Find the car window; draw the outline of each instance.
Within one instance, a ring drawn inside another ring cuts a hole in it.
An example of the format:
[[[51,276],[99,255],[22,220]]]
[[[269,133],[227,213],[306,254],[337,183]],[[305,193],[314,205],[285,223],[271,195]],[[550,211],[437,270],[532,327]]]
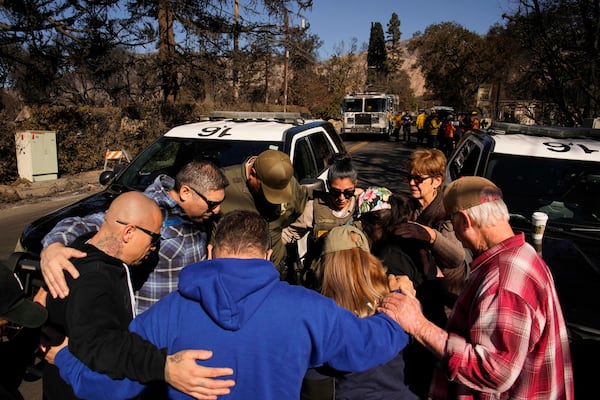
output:
[[[310,178],[314,178],[318,176],[318,171],[314,159],[314,155],[311,149],[311,145],[307,136],[299,138],[296,142],[293,162],[294,168],[294,174],[297,180],[300,182],[304,179]]]
[[[162,137],[137,156],[133,161],[117,179],[115,183],[142,191],[160,174],[165,174],[174,177],[181,167],[190,161],[197,159],[207,159],[222,167],[238,164],[242,163],[247,157],[258,154],[267,149],[274,149],[279,150],[283,147],[277,142],[211,140],[185,139],[169,137]]]
[[[546,212],[551,220],[558,222],[581,225],[600,225],[600,164],[580,161],[517,156],[495,153],[490,156],[486,176],[501,188],[509,210],[527,217],[534,211],[541,211]]]
[[[342,140],[339,135],[335,130],[335,128],[330,124],[328,124],[324,126],[326,130],[330,139],[333,141],[334,145],[340,153],[341,152],[346,152],[345,147]]]
[[[449,164],[449,171],[450,179],[453,180],[463,176],[469,176],[476,175],[478,165],[482,149],[474,140],[466,140],[462,145],[455,153]]]
[[[312,146],[315,157],[315,161],[317,166],[317,175],[318,175],[325,171],[328,166],[328,161],[331,156],[334,152],[333,148],[326,136],[324,132],[319,131],[312,134],[308,137],[310,142]]]

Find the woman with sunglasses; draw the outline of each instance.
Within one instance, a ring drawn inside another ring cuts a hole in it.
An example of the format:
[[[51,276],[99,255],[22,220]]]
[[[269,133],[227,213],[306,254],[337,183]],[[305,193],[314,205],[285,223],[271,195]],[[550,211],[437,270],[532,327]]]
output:
[[[440,327],[444,327],[450,311],[467,278],[467,253],[455,235],[451,221],[447,218],[443,203],[443,185],[445,181],[446,158],[442,151],[435,149],[417,149],[411,156],[406,165],[407,174],[406,178],[410,194],[418,203],[416,221],[398,224],[395,228],[394,233],[403,238],[419,241],[424,247],[429,249],[433,265],[433,272],[417,289],[417,296],[420,300],[425,314]],[[407,366],[407,381],[413,390],[422,397],[426,398],[436,360],[419,342],[414,342],[405,350],[405,359]]]
[[[328,179],[327,183],[328,187],[328,192],[318,191],[313,192],[313,199],[308,201],[302,214],[297,220],[282,231],[282,239],[285,244],[294,243],[310,231],[309,246],[304,263],[305,268],[300,279],[303,285],[316,289],[320,286],[319,280],[311,267],[314,261],[319,257],[322,247],[322,239],[334,227],[352,223],[357,204],[356,196],[363,191],[356,188],[358,175],[352,164],[350,156],[346,154],[335,154],[329,161]]]
[[[442,151],[435,149],[417,149],[411,156],[406,165],[407,173],[406,178],[411,196],[418,201],[420,207],[417,211],[416,221],[400,224],[395,228],[395,233],[404,238],[410,238],[419,240],[429,245],[436,264],[440,271],[437,277],[442,277],[445,288],[456,295],[462,290],[466,277],[466,255],[465,250],[454,234],[451,222],[447,217],[443,204],[443,185],[445,181],[446,158]],[[450,308],[453,304],[447,304]]]

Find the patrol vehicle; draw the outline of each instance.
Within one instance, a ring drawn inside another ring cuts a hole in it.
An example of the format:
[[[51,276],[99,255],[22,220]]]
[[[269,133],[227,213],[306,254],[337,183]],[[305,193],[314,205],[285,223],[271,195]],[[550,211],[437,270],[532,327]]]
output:
[[[587,392],[595,383],[596,377],[590,377],[585,363],[596,362],[600,354],[600,228],[600,129],[528,126],[510,123],[493,122],[490,129],[469,131],[449,158],[447,165],[447,180],[452,181],[464,176],[476,175],[488,178],[500,187],[509,210],[511,224],[516,232],[524,232],[528,241],[532,243],[530,218],[533,212],[544,211],[549,217],[541,246],[541,254],[552,272],[569,331],[575,371],[576,392],[580,394]]]
[[[99,182],[107,187],[100,192],[36,220],[25,228],[17,245],[17,251],[29,253],[37,257],[41,251],[41,239],[61,220],[67,217],[87,215],[91,213],[106,210],[113,199],[122,192],[133,190],[143,191],[159,174],[166,174],[173,177],[182,166],[193,159],[208,159],[223,167],[242,163],[247,157],[258,154],[267,149],[279,150],[288,154],[293,163],[295,176],[300,184],[313,188],[323,188],[327,173],[327,161],[332,154],[346,152],[343,142],[331,124],[322,120],[306,120],[296,113],[215,112],[198,122],[176,127],[170,130],[144,150],[120,171],[103,171]]]

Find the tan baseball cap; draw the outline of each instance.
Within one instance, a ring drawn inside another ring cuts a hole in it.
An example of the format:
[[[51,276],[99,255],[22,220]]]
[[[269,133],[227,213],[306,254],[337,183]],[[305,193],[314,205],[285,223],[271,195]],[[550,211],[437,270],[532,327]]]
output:
[[[338,251],[351,249],[354,248],[360,248],[367,252],[370,252],[368,241],[366,237],[362,231],[356,227],[351,225],[344,225],[342,226],[334,227],[327,235],[325,238],[322,254],[326,254]]]
[[[290,182],[293,176],[293,167],[289,156],[285,153],[275,150],[266,150],[258,155],[254,162],[253,166],[260,181],[262,190],[267,201],[273,204],[282,204],[290,202],[293,196]]]
[[[451,182],[444,192],[444,205],[447,215],[450,216],[458,211],[464,210],[481,204],[502,199],[502,192],[495,184],[486,178],[475,176],[467,176]]]

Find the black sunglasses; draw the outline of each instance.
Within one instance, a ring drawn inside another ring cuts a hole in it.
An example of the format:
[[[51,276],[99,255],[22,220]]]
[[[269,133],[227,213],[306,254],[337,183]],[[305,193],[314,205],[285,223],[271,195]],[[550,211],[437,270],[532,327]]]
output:
[[[211,211],[218,207],[222,202],[223,204],[224,199],[220,201],[213,201],[208,199],[203,195],[199,192],[190,186],[188,184],[188,186],[192,191],[194,193],[199,197],[206,203],[208,207],[208,211]]]
[[[149,230],[134,224],[132,224],[118,220],[115,221],[115,222],[122,225],[131,225],[140,230],[151,237],[151,245],[155,245],[159,243],[159,242],[162,238],[160,234],[161,233],[155,233]]]
[[[429,176],[424,176],[418,175],[408,174],[405,176],[405,180],[408,182],[413,181],[418,185],[425,181],[425,180],[433,177]]]
[[[345,199],[349,199],[354,196],[355,190],[355,188],[349,189],[342,191],[338,189],[333,188],[329,188],[329,194],[333,197],[338,199],[340,195],[344,195]]]

